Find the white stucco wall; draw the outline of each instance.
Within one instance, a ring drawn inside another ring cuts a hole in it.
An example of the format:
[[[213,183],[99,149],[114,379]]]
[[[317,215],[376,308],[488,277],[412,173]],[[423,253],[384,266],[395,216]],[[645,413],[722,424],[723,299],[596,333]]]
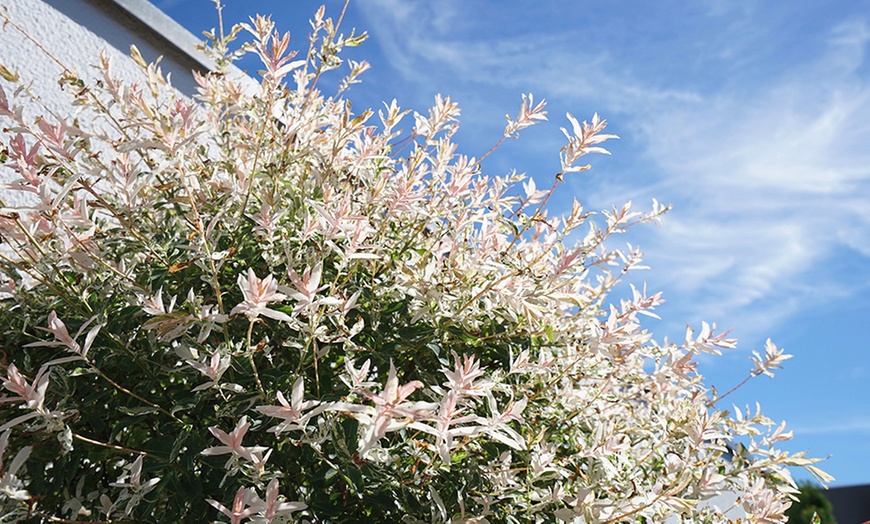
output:
[[[208,68],[207,59],[193,49],[198,40],[144,0],[1,0],[0,4],[12,20],[61,62],[85,76],[91,76],[91,66],[98,61],[100,52],[105,49],[120,75],[132,79],[137,71],[128,56],[131,43],[136,45],[146,60],[152,61],[159,56],[164,56],[161,66],[165,73],[171,73],[173,86],[190,97],[195,91],[195,84],[189,70],[197,68],[203,71]],[[0,33],[0,58],[6,66],[21,73],[23,77],[34,81],[38,91],[47,95],[44,101],[59,109],[65,102],[55,94],[55,81],[62,69],[33,43],[9,25]],[[132,9],[137,8],[140,16],[151,15],[147,22],[156,24],[156,30],[121,7],[126,4]]]
[[[197,91],[191,70],[207,71],[210,64],[207,58],[195,49],[198,39],[144,0],[0,0],[0,8],[20,30],[10,24],[0,30],[0,63],[20,76],[50,112],[63,116],[70,116],[76,111],[67,95],[59,89],[58,80],[63,70],[59,62],[85,79],[92,79],[98,76],[92,65],[99,63],[101,50],[106,52],[112,64],[114,75],[131,82],[142,75],[129,57],[130,44],[136,45],[147,62],[163,57],[160,66],[164,74],[169,74],[173,88],[190,97]],[[0,190],[0,195],[9,207],[25,204],[25,194]],[[0,165],[0,185],[19,177]],[[16,87],[0,79],[8,97]],[[10,122],[0,121],[0,138],[3,129]],[[32,119],[37,115],[35,110],[24,114]]]

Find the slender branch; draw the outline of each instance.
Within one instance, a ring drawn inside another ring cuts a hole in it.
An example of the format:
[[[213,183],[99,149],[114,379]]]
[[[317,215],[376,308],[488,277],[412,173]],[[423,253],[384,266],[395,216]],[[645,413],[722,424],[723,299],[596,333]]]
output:
[[[128,453],[131,453],[149,457],[164,462],[168,462],[168,460],[164,458],[147,452],[113,444],[103,442],[86,437],[77,433],[73,432],[72,435],[74,439],[94,445]]]
[[[264,400],[268,397],[267,396],[260,378],[255,361],[253,357],[252,338],[252,333],[253,327],[256,322],[255,318],[249,319],[249,326],[247,332],[246,346],[247,350],[246,352],[250,364],[252,368],[253,373],[258,389]]]
[[[109,377],[92,362],[88,359],[84,358],[85,362],[102,378],[108,382],[119,391],[138,400],[146,405],[155,409],[179,423],[183,424],[183,422],[170,412],[158,405],[125,388]]]
[[[743,386],[750,380],[754,378],[760,374],[760,372],[753,371],[739,383],[722,395],[718,395],[707,403],[707,407],[712,407],[724,398],[735,392]]]

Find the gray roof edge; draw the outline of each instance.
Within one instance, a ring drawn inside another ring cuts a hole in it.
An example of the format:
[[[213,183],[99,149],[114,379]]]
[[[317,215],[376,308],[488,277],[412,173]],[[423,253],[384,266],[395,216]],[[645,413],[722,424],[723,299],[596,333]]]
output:
[[[121,9],[159,35],[179,51],[208,71],[215,71],[218,65],[197,47],[204,43],[181,25],[147,0],[105,0]],[[233,79],[239,82],[246,88],[250,89],[259,84],[256,80],[233,64],[230,64],[228,69]]]
[[[108,0],[123,10],[158,34],[180,51],[207,70],[212,70],[216,69],[216,63],[203,52],[196,48],[203,43],[185,28],[147,0]]]

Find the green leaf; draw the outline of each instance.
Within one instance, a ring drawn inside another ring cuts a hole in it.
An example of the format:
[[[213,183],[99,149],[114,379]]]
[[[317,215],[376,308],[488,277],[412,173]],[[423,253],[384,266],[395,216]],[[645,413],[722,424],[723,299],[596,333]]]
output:
[[[155,407],[148,406],[138,407],[130,407],[120,406],[116,409],[122,413],[129,416],[139,416],[149,414],[157,413],[159,410]]]
[[[191,433],[192,428],[188,426],[184,428],[176,439],[171,449],[169,458],[170,462],[174,462],[178,458],[179,454],[183,451],[184,445]]]

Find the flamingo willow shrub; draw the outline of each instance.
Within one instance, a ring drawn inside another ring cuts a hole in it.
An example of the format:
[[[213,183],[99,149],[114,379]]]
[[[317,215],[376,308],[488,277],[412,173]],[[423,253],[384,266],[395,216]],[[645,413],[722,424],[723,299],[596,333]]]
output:
[[[0,410],[0,522],[479,522],[657,523],[676,515],[684,522],[723,522],[729,508],[703,501],[722,491],[734,492],[747,522],[782,522],[795,487],[786,466],[811,466],[816,461],[775,448],[790,435],[756,410],[727,412],[696,370],[695,356],[734,347],[734,341],[705,324],[678,344],[657,345],[638,322],[663,300],[634,288],[620,301],[607,297],[625,272],[640,267],[640,251],[607,247],[604,240],[640,223],[657,221],[667,208],[655,202],[649,212],[637,212],[628,204],[595,215],[575,201],[565,216],[551,216],[546,205],[565,177],[587,170],[584,155],[605,152],[605,122],[596,115],[584,123],[569,115],[560,169],[548,191],[521,175],[493,176],[482,173],[481,160],[456,153],[458,106],[440,96],[426,114],[404,110],[394,101],[377,110],[354,113],[344,94],[368,65],[338,58],[343,47],[359,45],[366,35],[342,36],[322,8],[314,16],[308,53],[298,59],[267,17],[213,36],[208,49],[220,67],[198,79],[199,94],[194,101],[175,94],[155,66],[132,51],[143,77],[135,84],[119,82],[104,57],[93,82],[66,70],[60,84],[80,113],[69,120],[43,110],[18,72],[1,69],[2,164],[14,174],[0,203],[2,387]],[[498,143],[546,119],[545,104],[526,94]],[[229,67],[244,52],[263,61],[259,86],[233,79]],[[749,375],[768,374],[789,356],[770,343]],[[332,69],[346,74],[332,97],[318,91],[318,81]],[[235,38],[246,31],[253,42],[234,47]],[[13,192],[24,196],[16,207],[6,201]]]

